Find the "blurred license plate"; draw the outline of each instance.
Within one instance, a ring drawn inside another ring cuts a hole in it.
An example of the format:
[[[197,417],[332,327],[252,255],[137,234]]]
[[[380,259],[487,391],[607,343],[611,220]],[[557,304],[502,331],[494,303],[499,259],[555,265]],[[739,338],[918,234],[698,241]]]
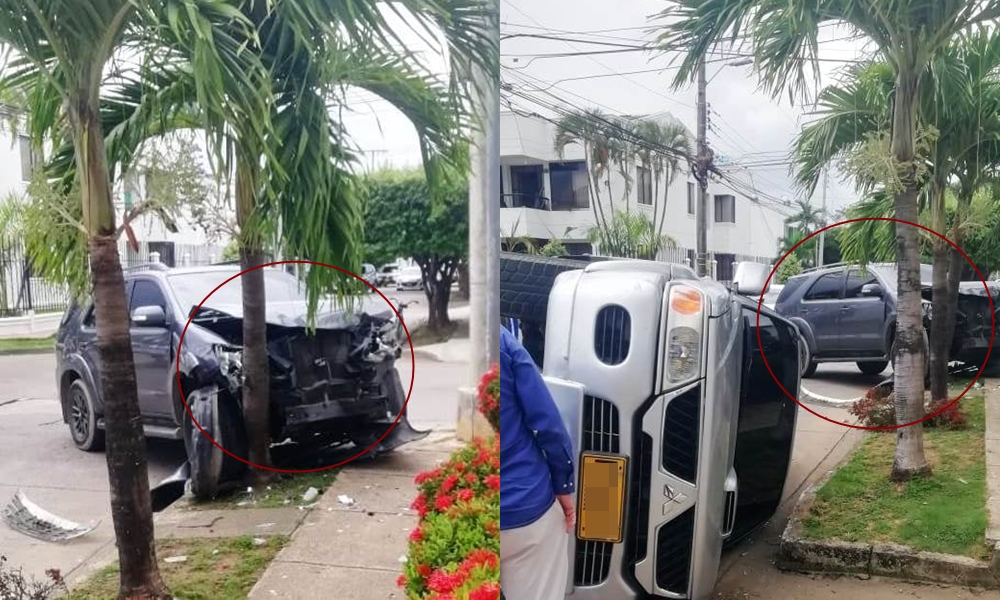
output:
[[[626,457],[586,453],[581,456],[581,474],[578,495],[578,518],[577,535],[579,539],[617,543],[622,542],[622,527],[625,487],[625,476],[627,461]]]

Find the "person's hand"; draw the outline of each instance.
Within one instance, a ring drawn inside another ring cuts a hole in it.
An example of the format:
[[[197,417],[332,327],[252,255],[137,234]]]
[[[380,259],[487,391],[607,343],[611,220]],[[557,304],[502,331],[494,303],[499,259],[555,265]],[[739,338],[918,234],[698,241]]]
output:
[[[571,495],[557,495],[556,498],[560,505],[564,513],[567,532],[572,534],[575,522],[575,510],[573,500]]]

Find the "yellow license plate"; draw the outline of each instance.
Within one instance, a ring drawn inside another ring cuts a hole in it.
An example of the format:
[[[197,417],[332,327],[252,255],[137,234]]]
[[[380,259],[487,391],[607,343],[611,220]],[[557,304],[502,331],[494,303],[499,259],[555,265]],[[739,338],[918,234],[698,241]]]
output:
[[[578,488],[578,516],[577,535],[579,539],[617,543],[622,541],[622,529],[627,459],[623,457],[595,454],[583,454],[581,458],[580,481]]]

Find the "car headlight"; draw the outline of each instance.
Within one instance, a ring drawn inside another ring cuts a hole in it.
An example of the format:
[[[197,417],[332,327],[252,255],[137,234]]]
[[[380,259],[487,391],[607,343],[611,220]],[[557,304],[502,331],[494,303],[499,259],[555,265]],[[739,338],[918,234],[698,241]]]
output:
[[[221,373],[228,379],[231,385],[238,387],[242,384],[242,377],[243,373],[242,362],[242,349],[224,345],[214,345],[214,350],[219,363]]]
[[[669,380],[674,383],[681,382],[697,377],[700,372],[702,350],[703,316],[703,295],[696,289],[681,285],[670,288],[667,345],[668,367],[667,372]]]

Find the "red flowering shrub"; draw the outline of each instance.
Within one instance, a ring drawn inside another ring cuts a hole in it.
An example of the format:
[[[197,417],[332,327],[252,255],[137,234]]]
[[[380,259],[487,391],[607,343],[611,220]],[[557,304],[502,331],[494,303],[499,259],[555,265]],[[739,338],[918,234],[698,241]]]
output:
[[[479,410],[484,415],[495,431],[499,431],[499,396],[500,392],[499,387],[500,382],[499,369],[499,365],[495,365],[492,369],[483,375],[478,386]]]
[[[883,386],[871,389],[860,399],[852,405],[849,412],[860,419],[862,425],[870,427],[883,427],[896,425],[894,401],[894,394]],[[960,407],[960,402],[957,402],[942,413],[924,421],[924,426],[930,428],[955,429],[965,429],[968,425],[966,418]],[[952,401],[950,400],[939,400],[925,406],[925,414],[933,414]]]
[[[968,425],[967,419],[961,409],[961,399],[949,407],[941,413],[930,418],[924,423],[929,427],[936,427],[944,429],[955,430],[966,429]],[[927,408],[927,414],[933,414],[952,401],[950,400],[939,400],[930,404]]]
[[[861,425],[869,427],[883,427],[895,425],[895,410],[893,405],[892,394],[884,386],[870,388],[864,396],[853,404],[849,410],[850,414],[860,419]]]
[[[478,438],[452,454],[448,461],[434,469],[418,474],[415,479],[419,492],[412,505],[420,517],[418,525],[410,534],[407,564],[397,582],[411,600],[499,600],[499,525],[500,479],[499,438],[495,435],[488,440]],[[499,393],[498,368],[480,382],[480,408],[491,422],[498,418],[499,405],[496,399]]]

